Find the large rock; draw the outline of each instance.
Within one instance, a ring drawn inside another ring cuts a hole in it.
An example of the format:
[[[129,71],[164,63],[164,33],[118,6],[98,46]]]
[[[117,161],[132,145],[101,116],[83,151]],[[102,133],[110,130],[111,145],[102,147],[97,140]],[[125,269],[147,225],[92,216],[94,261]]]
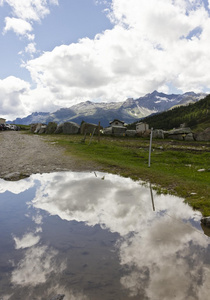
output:
[[[153,137],[159,139],[164,139],[164,131],[161,129],[155,129],[152,134],[153,134]]]
[[[126,130],[126,136],[132,137],[136,136],[136,130]]]
[[[36,134],[37,132],[38,134],[40,130],[42,125],[43,124],[39,123],[36,125],[36,128],[34,132]]]
[[[37,123],[34,123],[30,125],[30,129],[31,133],[34,133],[36,129],[37,125]]]
[[[73,122],[65,122],[63,125],[63,133],[66,134],[78,134],[80,129],[80,127],[77,123]]]
[[[165,136],[167,136],[167,138],[177,140],[190,140],[188,141],[194,140],[194,137],[192,132],[190,128],[188,127],[183,128],[185,127],[181,128],[179,128],[175,129],[165,132]]]
[[[37,134],[37,133],[42,134],[40,133],[45,133],[46,129],[47,126],[41,123],[34,123],[36,124],[31,124],[30,129],[31,132]]]
[[[194,141],[194,134],[192,133],[188,133],[190,134],[186,134],[185,139],[187,141]]]
[[[80,129],[80,133],[83,134],[92,134],[94,132],[94,134],[98,134],[98,125],[84,122],[81,125]],[[99,128],[102,129],[102,127]],[[94,130],[94,128],[95,129],[95,133]]]
[[[201,223],[208,227],[210,227],[210,217],[204,217],[201,219]]]
[[[184,127],[186,128],[180,128],[174,129],[169,131],[168,134],[174,134],[172,135],[181,134],[187,134],[191,133],[191,129],[188,127]]]
[[[210,141],[210,128],[206,128],[203,132],[196,133],[195,136],[195,140],[198,141]]]
[[[55,132],[57,128],[57,123],[53,122],[49,122],[46,129],[46,134],[51,134],[55,133]]]
[[[62,123],[58,125],[55,131],[55,134],[58,134],[63,133],[63,128],[64,124]]]
[[[54,297],[49,300],[63,300],[65,296],[66,295],[57,294],[59,295],[57,295]]]

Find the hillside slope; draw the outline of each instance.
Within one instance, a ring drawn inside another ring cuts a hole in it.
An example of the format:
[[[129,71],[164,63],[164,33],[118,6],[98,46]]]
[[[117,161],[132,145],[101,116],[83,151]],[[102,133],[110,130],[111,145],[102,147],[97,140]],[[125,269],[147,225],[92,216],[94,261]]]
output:
[[[190,104],[186,106],[182,106],[174,108],[171,110],[150,116],[143,119],[148,124],[155,129],[162,129],[167,130],[178,127],[185,122],[186,127],[191,127],[195,131],[202,130],[210,126],[210,94],[203,99],[193,104]]]

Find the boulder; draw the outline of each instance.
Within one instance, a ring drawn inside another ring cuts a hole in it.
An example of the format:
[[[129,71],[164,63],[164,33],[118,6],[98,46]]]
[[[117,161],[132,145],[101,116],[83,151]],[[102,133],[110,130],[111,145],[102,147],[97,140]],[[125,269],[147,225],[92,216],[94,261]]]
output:
[[[43,124],[40,123],[36,124],[36,127],[34,133],[36,133],[34,134],[39,133],[40,130],[42,125]]]
[[[92,134],[95,128],[95,134],[98,134],[98,125],[84,122],[81,125],[80,129],[80,133],[83,134]],[[102,127],[99,128],[102,129]]]
[[[53,122],[49,122],[46,129],[46,134],[51,134],[55,133],[55,132],[57,128],[57,123]]]
[[[164,139],[164,131],[161,129],[155,129],[153,132],[153,137],[159,139]]]
[[[186,134],[185,139],[187,141],[194,141],[194,137],[193,133],[188,133],[190,134]]]
[[[177,140],[190,140],[188,141],[194,140],[194,137],[192,132],[190,128],[188,127],[183,128],[185,127],[181,128],[179,128],[175,129],[165,132],[165,136],[167,136],[167,138]]]
[[[188,127],[184,127],[186,128],[179,128],[171,130],[168,132],[171,136],[172,133],[173,135],[180,134],[187,134],[191,133],[191,129]]]
[[[168,137],[169,139],[176,140],[184,140],[185,139],[185,135],[181,134],[169,134]]]
[[[142,135],[142,137],[150,137],[151,130],[149,130],[151,129],[144,131]]]
[[[41,125],[41,127],[38,133],[41,134],[45,133],[46,131],[47,125]]]
[[[196,133],[195,136],[195,140],[198,141],[210,141],[210,128],[206,128],[203,132]]]
[[[63,133],[63,128],[64,124],[62,123],[58,125],[55,131],[55,134],[58,134]]]
[[[34,133],[36,129],[37,123],[36,124],[34,123],[30,125],[30,132],[33,133]]]
[[[66,295],[57,294],[59,295],[57,295],[54,297],[49,300],[63,300],[65,296]]]
[[[136,136],[136,130],[126,130],[126,136],[132,137]]]
[[[204,217],[201,219],[201,223],[206,226],[209,227],[210,227],[210,216],[208,217]]]
[[[63,125],[63,133],[66,134],[78,134],[80,129],[80,127],[77,123],[73,122],[65,122]]]

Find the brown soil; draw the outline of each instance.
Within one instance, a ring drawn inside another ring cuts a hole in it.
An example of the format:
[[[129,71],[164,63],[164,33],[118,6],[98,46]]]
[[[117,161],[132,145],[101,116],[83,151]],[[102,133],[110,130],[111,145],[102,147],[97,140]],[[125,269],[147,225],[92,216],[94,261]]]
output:
[[[89,171],[98,169],[98,166],[91,162],[85,162],[74,157],[65,154],[65,149],[58,145],[52,142],[50,136],[44,137],[43,136],[26,134],[16,131],[0,131],[0,178],[3,178],[7,180],[17,180],[31,175],[35,173],[46,173],[60,171],[65,171],[69,170],[74,171]]]

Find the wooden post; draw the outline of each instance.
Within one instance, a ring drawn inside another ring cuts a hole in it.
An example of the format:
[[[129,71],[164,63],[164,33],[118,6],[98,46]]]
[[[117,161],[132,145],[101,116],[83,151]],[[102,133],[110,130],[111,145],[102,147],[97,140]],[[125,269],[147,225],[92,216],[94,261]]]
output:
[[[148,167],[150,167],[151,160],[151,156],[152,142],[152,138],[153,128],[151,128],[150,139],[149,153],[149,156]]]
[[[100,142],[100,122],[99,120],[98,127],[98,142]]]
[[[90,145],[92,141],[92,139],[94,135],[96,129],[95,127],[92,134],[88,145]]]

